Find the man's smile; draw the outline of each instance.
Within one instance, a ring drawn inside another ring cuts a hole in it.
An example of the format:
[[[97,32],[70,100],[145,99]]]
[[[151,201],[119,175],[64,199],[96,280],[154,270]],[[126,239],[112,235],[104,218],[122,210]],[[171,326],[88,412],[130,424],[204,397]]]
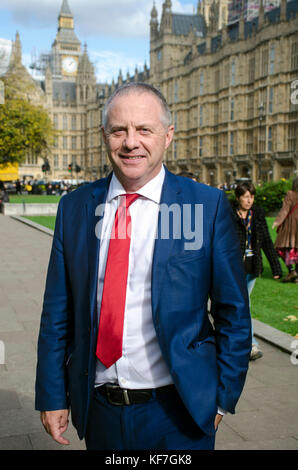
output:
[[[120,154],[119,156],[121,159],[134,160],[146,158],[145,156],[139,155],[122,155]]]

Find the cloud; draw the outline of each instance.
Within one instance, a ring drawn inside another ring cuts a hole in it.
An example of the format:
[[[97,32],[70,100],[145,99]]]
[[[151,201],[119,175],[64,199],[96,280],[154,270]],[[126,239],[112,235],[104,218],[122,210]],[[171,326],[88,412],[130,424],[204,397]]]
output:
[[[128,71],[130,75],[133,75],[136,67],[139,71],[144,69],[144,64],[139,59],[131,54],[127,54],[119,52],[113,51],[107,51],[107,50],[99,52],[93,50],[89,50],[88,52],[90,59],[94,66],[97,79],[98,82],[102,83],[107,82],[111,82],[113,78],[116,82],[117,81],[120,69],[124,80],[126,77]]]
[[[150,14],[154,0],[67,0],[75,20],[75,30],[79,39],[83,42],[87,42],[89,56],[94,65],[98,82],[117,80],[120,68],[125,79],[128,70],[130,75],[134,74],[136,65],[139,70],[143,70],[144,58],[148,55]],[[7,12],[11,15],[15,30],[22,28],[21,41],[25,41],[24,37],[30,37],[31,41],[31,52],[38,55],[42,50],[37,51],[36,48],[40,48],[46,53],[45,33],[49,44],[54,38],[58,17],[63,0],[0,0],[0,25],[1,23],[1,11]],[[193,13],[193,9],[197,2],[189,0],[172,0],[172,11],[178,13]],[[32,73],[34,72],[28,67],[32,60],[29,53],[29,45],[23,52],[23,62]],[[164,0],[155,0],[158,15],[160,20]],[[45,28],[53,30],[53,38],[48,33],[40,32]],[[43,38],[43,42],[38,39],[37,38]]]
[[[149,35],[150,12],[152,8],[153,2],[146,0],[69,0],[69,6],[74,16],[76,28],[80,34],[95,36],[130,37],[145,37]],[[0,8],[11,12],[14,22],[20,25],[29,28],[35,27],[40,29],[44,28],[53,27],[57,19],[63,0],[1,0],[1,4]],[[193,2],[185,3],[178,0],[173,0],[172,5],[172,10],[179,13],[193,13]],[[157,0],[156,5],[160,18],[163,0]]]
[[[60,0],[44,0],[40,1],[36,0],[29,0],[25,1],[21,0],[1,0],[0,8],[11,13],[12,19],[16,24],[27,28],[32,27],[40,29],[53,26],[53,22],[57,18],[60,7],[62,3]]]
[[[96,0],[89,0],[87,8],[82,8],[81,3],[77,5],[80,9],[78,18],[80,18],[79,28],[84,32],[94,35],[100,35],[118,37],[137,37],[144,38],[149,36],[150,13],[152,8],[153,2],[146,0],[110,0],[109,3]],[[179,13],[192,13],[193,9],[193,4],[183,4],[177,0],[172,1],[172,11]],[[160,19],[162,8],[163,0],[157,0],[156,5]],[[73,8],[75,9],[75,3]]]

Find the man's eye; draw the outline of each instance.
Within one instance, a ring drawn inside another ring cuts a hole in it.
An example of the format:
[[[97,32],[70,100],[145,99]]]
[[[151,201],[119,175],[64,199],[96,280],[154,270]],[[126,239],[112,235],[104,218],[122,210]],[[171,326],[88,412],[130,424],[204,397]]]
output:
[[[146,128],[143,128],[140,130],[141,134],[145,134],[146,135],[150,133],[150,129]]]
[[[119,129],[121,130],[116,130],[112,131],[112,135],[115,136],[119,136],[123,135],[124,131],[125,130],[123,130]]]

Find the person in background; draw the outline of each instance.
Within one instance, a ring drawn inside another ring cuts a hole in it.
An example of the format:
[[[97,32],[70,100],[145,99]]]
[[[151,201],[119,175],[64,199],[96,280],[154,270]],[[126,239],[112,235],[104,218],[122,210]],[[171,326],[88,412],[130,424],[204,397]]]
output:
[[[283,201],[283,205],[272,226],[273,230],[277,226],[277,236],[275,242],[275,247],[279,256],[282,258],[288,270],[288,273],[283,282],[291,282],[298,283],[298,271],[297,267],[298,261],[298,176],[293,181],[292,186],[292,190],[288,191]]]
[[[22,186],[20,181],[19,178],[16,182],[16,194],[22,195],[20,194],[22,194]]]
[[[3,181],[0,180],[0,213],[2,213],[4,209],[4,203],[9,202],[9,197],[4,184]]]
[[[28,181],[25,186],[25,190],[26,190],[28,194],[31,194],[33,189],[32,185],[30,181]]]
[[[51,183],[48,183],[46,186],[46,194],[48,195],[52,195],[53,193],[53,187]]]
[[[236,202],[233,206],[234,217],[240,242],[246,277],[249,299],[257,278],[263,272],[262,251],[263,250],[270,264],[274,279],[279,279],[282,275],[281,267],[272,241],[269,232],[265,217],[264,210],[254,204],[254,199],[256,190],[253,184],[249,182],[242,182],[236,186],[235,190]],[[257,341],[253,333],[252,342],[251,360],[255,360],[263,356]]]

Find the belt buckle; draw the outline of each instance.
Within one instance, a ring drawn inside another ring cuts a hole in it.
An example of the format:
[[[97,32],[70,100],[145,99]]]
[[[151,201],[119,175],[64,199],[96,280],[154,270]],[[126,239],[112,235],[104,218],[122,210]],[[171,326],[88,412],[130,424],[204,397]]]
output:
[[[131,404],[129,399],[128,390],[126,389],[122,389],[117,385],[106,385],[106,388],[107,398],[110,403],[117,406],[129,405]],[[111,395],[111,393],[113,389],[117,389],[117,390],[122,392],[124,400],[124,404],[123,402],[118,402],[113,399]]]
[[[128,393],[128,390],[127,389],[123,389],[123,393],[125,405],[129,405],[131,404],[130,401]]]

